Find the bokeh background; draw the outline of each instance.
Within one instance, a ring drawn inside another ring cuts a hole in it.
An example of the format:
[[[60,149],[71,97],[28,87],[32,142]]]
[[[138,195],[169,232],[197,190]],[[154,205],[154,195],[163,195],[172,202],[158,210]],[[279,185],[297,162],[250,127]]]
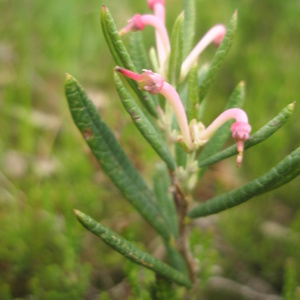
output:
[[[114,63],[105,43],[99,20],[101,5],[100,1],[66,0],[62,1],[20,0],[1,0],[0,6],[0,229],[0,299],[127,299],[134,299],[125,278],[129,268],[121,257],[89,233],[77,222],[73,214],[73,208],[80,209],[150,251],[155,251],[160,243],[152,230],[126,202],[101,170],[77,131],[68,111],[63,89],[66,71],[76,77],[84,86],[105,120],[113,129],[117,137],[136,166],[144,175],[147,181],[151,182],[153,167],[158,158],[135,129],[120,103],[112,81]],[[207,111],[203,121],[208,125],[223,109],[226,101],[239,81],[245,80],[247,93],[245,106],[254,132],[289,104],[299,100],[300,64],[300,2],[296,0],[283,1],[265,0],[197,0],[197,23],[195,43],[215,23],[228,24],[233,12],[238,8],[239,20],[237,37],[228,57],[208,95]],[[281,295],[290,300],[288,290],[300,283],[300,219],[299,178],[286,186],[254,199],[243,205],[199,223],[199,234],[194,235],[194,243],[200,245],[202,262],[208,275],[219,276],[247,286],[258,292]],[[299,145],[300,137],[299,108],[297,103],[294,115],[284,127],[268,140],[246,152],[243,167],[237,171],[233,158],[215,165],[206,175],[195,192],[195,199],[199,201],[236,187],[264,173]],[[107,0],[106,3],[120,29],[135,12],[144,13],[149,12],[145,1],[123,0]],[[170,33],[176,17],[183,9],[180,0],[166,0],[167,26]],[[224,287],[212,288],[206,285],[201,299],[236,299]],[[211,45],[198,61],[204,64],[213,57],[215,50]],[[148,28],[144,36],[146,45],[153,44],[153,32]]]

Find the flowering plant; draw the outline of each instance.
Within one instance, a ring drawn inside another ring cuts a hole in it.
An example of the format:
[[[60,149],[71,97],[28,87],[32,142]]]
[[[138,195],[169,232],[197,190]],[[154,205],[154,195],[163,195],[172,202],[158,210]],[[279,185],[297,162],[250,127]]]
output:
[[[189,228],[194,219],[218,213],[242,203],[256,196],[279,187],[299,175],[300,169],[300,148],[295,150],[265,174],[241,187],[221,195],[211,198],[200,204],[193,200],[192,192],[209,166],[226,158],[237,154],[237,165],[241,166],[244,151],[265,140],[278,130],[290,117],[294,108],[294,103],[290,104],[264,126],[252,135],[246,112],[241,109],[244,98],[244,83],[240,82],[234,90],[225,107],[224,112],[206,127],[201,121],[205,106],[205,97],[232,45],[237,25],[237,12],[234,13],[228,27],[220,24],[213,26],[196,45],[192,50],[195,15],[195,1],[184,1],[184,13],[177,18],[170,39],[165,24],[165,0],[148,0],[148,5],[154,14],[136,15],[129,20],[129,24],[119,31],[107,7],[103,5],[101,13],[101,21],[103,32],[112,55],[117,65],[114,70],[114,81],[122,103],[137,128],[160,157],[163,163],[158,165],[154,176],[153,189],[149,187],[129,159],[81,86],[71,75],[67,75],[65,90],[71,113],[75,123],[103,169],[123,195],[160,235],[165,246],[166,262],[138,249],[135,245],[80,211],[74,210],[78,220],[89,230],[98,236],[106,243],[131,261],[155,272],[157,284],[154,288],[154,294],[165,293],[164,299],[173,299],[175,290],[169,288],[173,283],[190,289],[197,286],[199,275],[199,262],[193,256],[189,242]],[[155,31],[156,51],[152,48],[147,57],[140,33],[128,33],[132,31],[142,31],[146,26],[153,26]],[[198,66],[197,60],[200,54],[212,42],[218,47],[210,65]],[[123,34],[132,34],[132,42],[128,52],[122,40]],[[222,150],[230,132],[237,144]]]

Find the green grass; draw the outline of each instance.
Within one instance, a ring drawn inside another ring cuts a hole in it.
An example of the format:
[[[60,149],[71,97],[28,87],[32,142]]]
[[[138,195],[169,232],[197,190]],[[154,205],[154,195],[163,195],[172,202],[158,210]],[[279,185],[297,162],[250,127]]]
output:
[[[99,109],[106,122],[111,126],[133,162],[149,181],[152,176],[153,166],[158,158],[135,129],[120,103],[113,84],[113,62],[102,35],[99,18],[101,5],[100,1],[25,1],[0,1],[0,129],[0,299],[24,299],[30,295],[43,299],[82,299],[96,296],[118,284],[124,278],[123,259],[84,230],[73,215],[73,208],[83,210],[121,234],[131,236],[133,240],[149,244],[154,234],[120,195],[93,158],[72,122],[63,92],[65,73],[70,73],[81,81],[95,100],[104,99]],[[246,80],[246,108],[254,131],[276,115],[286,105],[299,98],[300,34],[299,20],[300,7],[297,0],[283,1],[198,0],[197,5],[197,40],[216,23],[228,23],[236,7],[239,11],[238,37],[208,96],[208,113],[203,117],[206,124],[213,120],[222,110],[233,89],[240,80]],[[213,226],[215,237],[221,236],[224,243],[231,251],[216,255],[215,263],[223,268],[223,276],[242,282],[239,273],[243,272],[267,282],[278,295],[283,292],[286,264],[291,260],[296,266],[291,273],[299,277],[300,270],[299,239],[277,239],[260,230],[266,221],[274,221],[300,235],[299,195],[299,178],[286,187],[260,197],[247,204],[222,214]],[[293,118],[271,139],[245,153],[244,164],[241,170],[234,170],[235,157],[215,167],[226,171],[216,177],[216,172],[208,174],[195,194],[201,200],[208,194],[220,193],[263,174],[299,144],[298,102]],[[121,28],[134,12],[148,12],[145,2],[111,0],[106,3]],[[169,31],[181,9],[181,1],[167,1]],[[199,60],[200,64],[211,59],[215,50],[211,46]],[[36,111],[44,114],[39,122],[35,118]],[[230,176],[234,179],[230,183],[223,178]],[[153,36],[151,29],[147,29],[147,36]],[[45,161],[52,171],[43,168]],[[150,45],[154,39],[148,38],[146,44]]]

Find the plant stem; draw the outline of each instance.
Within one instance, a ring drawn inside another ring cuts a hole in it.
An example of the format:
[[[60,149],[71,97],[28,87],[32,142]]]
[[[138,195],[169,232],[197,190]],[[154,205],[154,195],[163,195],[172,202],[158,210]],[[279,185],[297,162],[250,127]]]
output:
[[[173,196],[176,206],[178,216],[179,228],[179,236],[177,240],[176,239],[176,244],[178,249],[182,255],[186,263],[188,270],[190,279],[192,283],[196,283],[198,269],[197,264],[191,252],[189,243],[188,234],[188,228],[185,220],[187,215],[188,207],[188,202],[185,196],[182,192],[180,188],[174,173],[172,173],[171,176],[174,189],[173,190]]]

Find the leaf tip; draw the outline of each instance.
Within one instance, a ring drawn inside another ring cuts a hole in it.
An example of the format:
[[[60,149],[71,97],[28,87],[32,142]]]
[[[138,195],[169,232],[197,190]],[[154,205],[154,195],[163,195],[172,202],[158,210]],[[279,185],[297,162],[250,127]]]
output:
[[[246,87],[245,86],[245,82],[243,79],[241,82],[240,80],[239,86],[242,88]]]
[[[66,73],[65,76],[66,76],[66,80],[70,80],[72,77],[73,76],[68,73]]]
[[[122,68],[118,66],[117,65],[114,69],[114,71],[115,73],[120,72],[121,72]]]

